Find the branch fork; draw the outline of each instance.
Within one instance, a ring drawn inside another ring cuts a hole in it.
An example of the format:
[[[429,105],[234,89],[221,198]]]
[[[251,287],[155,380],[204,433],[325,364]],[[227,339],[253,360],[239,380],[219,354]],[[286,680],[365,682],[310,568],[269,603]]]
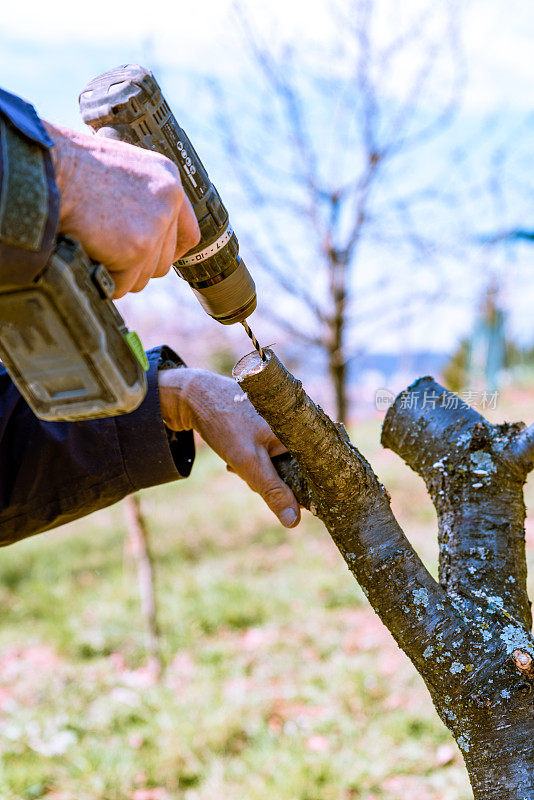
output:
[[[532,621],[526,586],[523,485],[532,463],[531,433],[521,425],[492,425],[458,398],[456,404],[447,401],[451,393],[426,376],[398,396],[385,417],[381,443],[398,453],[425,481],[437,511],[440,552],[439,582],[433,579],[404,534],[390,508],[389,496],[365,459],[340,428],[307,396],[299,382],[287,371],[270,349],[265,363],[253,352],[234,367],[234,377],[290,453],[277,461],[277,468],[303,506],[313,509],[326,526],[345,561],[373,607],[424,678],[440,716],[453,733],[466,761],[477,800],[534,800],[534,768],[517,772],[518,752],[528,752],[532,761],[534,661],[534,640],[530,632]],[[420,393],[433,400],[422,408],[414,399]],[[529,732],[511,745],[513,730]],[[497,753],[488,767],[489,752]],[[487,754],[481,770],[481,753]]]

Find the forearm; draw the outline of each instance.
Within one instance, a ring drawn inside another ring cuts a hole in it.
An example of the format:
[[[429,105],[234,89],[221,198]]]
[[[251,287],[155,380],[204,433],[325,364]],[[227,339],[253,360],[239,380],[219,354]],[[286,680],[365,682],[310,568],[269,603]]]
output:
[[[44,422],[36,418],[21,398],[5,372],[0,373],[0,544],[5,545],[42,531],[58,526],[116,502],[126,495],[139,489],[185,477],[189,474],[194,456],[192,432],[181,433],[175,442],[170,443],[162,419],[159,399],[157,366],[160,349],[150,352],[149,388],[146,398],[136,411],[127,415],[81,423]]]

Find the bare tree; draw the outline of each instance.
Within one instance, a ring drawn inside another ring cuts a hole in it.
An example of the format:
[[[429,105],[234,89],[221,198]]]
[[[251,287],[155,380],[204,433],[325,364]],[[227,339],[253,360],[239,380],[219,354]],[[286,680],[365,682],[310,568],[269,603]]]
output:
[[[532,186],[533,163],[531,145],[534,116],[531,112],[520,115],[519,121],[504,126],[504,130],[498,129],[490,140],[492,147],[485,159],[486,167],[485,191],[490,201],[489,213],[484,215],[478,226],[480,232],[475,241],[491,248],[498,246],[504,249],[509,257],[512,247],[522,243],[531,244],[534,240],[534,194]]]
[[[216,109],[216,122],[230,160],[261,229],[254,234],[239,233],[254,266],[261,268],[276,286],[276,307],[291,298],[282,312],[264,301],[261,311],[296,340],[325,352],[334,393],[338,420],[347,419],[347,375],[350,364],[362,351],[362,335],[400,323],[408,313],[430,299],[427,287],[419,290],[414,279],[399,288],[398,261],[438,263],[441,247],[439,239],[429,233],[430,208],[453,200],[438,187],[427,185],[428,174],[413,176],[415,152],[440,137],[456,119],[465,75],[454,5],[445,1],[429,3],[417,13],[403,14],[399,3],[389,3],[393,33],[382,31],[375,0],[355,0],[345,10],[332,6],[338,38],[331,52],[314,53],[311,67],[297,45],[276,50],[262,42],[242,11],[239,16],[258,76],[257,102],[235,110],[221,84],[211,80]],[[372,277],[378,258],[390,261],[391,269]],[[366,287],[354,292],[359,278]],[[434,299],[443,289],[439,285],[434,291]]]
[[[234,367],[234,375],[253,403],[294,457],[279,457],[278,470],[303,504],[323,520],[347,565],[377,613],[425,681],[439,716],[451,731],[463,754],[476,800],[534,800],[534,643],[531,611],[526,585],[523,484],[534,463],[534,425],[526,429],[523,423],[494,425],[430,378],[422,378],[400,395],[386,415],[381,442],[396,452],[424,479],[438,516],[439,583],[433,579],[410,544],[391,511],[389,495],[359,451],[351,444],[342,426],[331,421],[312,401],[270,350],[267,364],[254,355],[245,358]]]

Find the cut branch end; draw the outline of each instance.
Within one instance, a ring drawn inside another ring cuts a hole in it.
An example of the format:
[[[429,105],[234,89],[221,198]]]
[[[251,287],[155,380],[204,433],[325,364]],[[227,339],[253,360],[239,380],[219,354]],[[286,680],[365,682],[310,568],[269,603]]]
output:
[[[232,371],[234,379],[239,383],[250,376],[257,375],[261,373],[268,368],[271,360],[271,351],[265,348],[264,349],[266,360],[263,360],[257,351],[253,351],[242,358],[236,363]]]
[[[534,677],[534,671],[532,658],[530,654],[522,650],[516,649],[513,653],[513,659],[517,668],[522,674],[530,677]]]

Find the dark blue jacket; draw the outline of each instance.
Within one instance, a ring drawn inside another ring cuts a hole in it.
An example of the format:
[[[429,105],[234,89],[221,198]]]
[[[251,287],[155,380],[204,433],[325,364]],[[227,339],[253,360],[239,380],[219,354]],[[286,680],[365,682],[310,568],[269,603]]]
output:
[[[81,422],[46,422],[35,417],[4,370],[0,370],[0,545],[6,545],[31,535],[65,523],[116,502],[133,491],[189,476],[194,458],[194,444],[192,431],[170,435],[162,422],[157,383],[157,373],[160,348],[149,351],[148,393],[140,407],[131,413],[106,419]]]
[[[194,458],[193,432],[173,434],[166,429],[162,420],[157,382],[157,373],[162,347],[149,352],[148,392],[140,407],[132,413],[112,418],[81,422],[46,422],[36,418],[20,395],[5,370],[0,366],[0,545],[5,545],[72,520],[115,502],[136,490],[189,476]],[[45,154],[51,143],[33,108],[15,96],[0,90],[0,121],[12,126],[24,136],[43,147]],[[46,261],[53,242],[48,233],[57,227],[58,206],[53,197],[55,187],[51,184],[45,211],[51,219],[38,249],[34,253],[35,264]],[[2,219],[0,214],[0,277],[4,268],[14,270],[23,251],[2,240]],[[165,347],[162,361],[181,363],[177,356]],[[0,198],[9,176],[2,172],[0,140]]]

